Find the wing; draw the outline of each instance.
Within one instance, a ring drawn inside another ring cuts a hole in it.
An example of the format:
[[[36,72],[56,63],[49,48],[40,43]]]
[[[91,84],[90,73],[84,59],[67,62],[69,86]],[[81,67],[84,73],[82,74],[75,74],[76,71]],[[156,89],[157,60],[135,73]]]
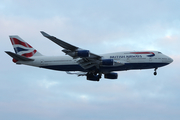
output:
[[[76,62],[80,63],[78,64],[85,69],[87,69],[91,68],[95,66],[97,68],[99,67],[101,60],[101,56],[95,54],[90,52],[89,50],[82,49],[76,46],[72,45],[57,38],[46,33],[42,31],[41,30],[42,35],[47,38],[54,42],[55,43],[64,48],[62,51],[68,55],[74,58],[74,59],[77,58],[81,58]]]
[[[66,71],[67,75],[68,74],[80,76],[86,76],[87,74],[87,72],[72,72]]]
[[[65,49],[69,50],[74,51],[78,49],[78,47],[72,45],[57,38],[53,36],[51,36],[46,33],[42,31],[41,30],[42,35],[47,38],[54,42]]]

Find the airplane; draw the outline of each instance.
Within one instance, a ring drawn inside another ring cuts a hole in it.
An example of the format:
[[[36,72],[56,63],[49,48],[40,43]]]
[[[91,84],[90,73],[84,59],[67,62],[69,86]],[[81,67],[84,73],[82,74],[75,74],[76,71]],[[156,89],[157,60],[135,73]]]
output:
[[[9,51],[5,51],[7,54],[13,58],[13,62],[17,64],[21,64],[38,67],[48,69],[60,71],[64,71],[69,74],[75,74],[79,76],[86,76],[87,80],[94,81],[98,81],[102,78],[102,74],[104,74],[104,78],[109,79],[117,79],[119,75],[115,72],[118,71],[137,70],[148,69],[154,69],[154,75],[158,75],[156,70],[160,67],[166,66],[167,65],[173,62],[173,59],[165,55],[158,51],[137,51],[139,52],[131,51],[111,53],[99,55],[93,53],[86,49],[83,49],[76,46],[70,44],[66,42],[48,34],[42,31],[40,31],[42,35],[63,48],[62,52],[63,52],[67,55],[65,56],[45,56],[40,53],[30,45],[18,36],[17,35],[13,35],[9,36],[12,44],[15,51],[15,53]]]

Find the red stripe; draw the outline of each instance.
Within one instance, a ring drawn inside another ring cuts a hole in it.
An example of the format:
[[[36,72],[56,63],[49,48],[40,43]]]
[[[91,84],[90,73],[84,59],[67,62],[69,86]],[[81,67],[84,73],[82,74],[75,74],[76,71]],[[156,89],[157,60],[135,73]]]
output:
[[[22,54],[21,56],[27,57],[31,57],[38,51],[35,50],[33,52]]]
[[[25,47],[32,48],[29,44],[21,41],[16,38],[12,38],[11,41],[13,45],[17,44],[15,45],[21,45]]]
[[[12,60],[15,64],[17,61],[19,61],[13,58]]]
[[[131,52],[131,54],[155,54],[152,52]]]
[[[14,39],[10,38],[12,45],[14,45],[13,40]]]

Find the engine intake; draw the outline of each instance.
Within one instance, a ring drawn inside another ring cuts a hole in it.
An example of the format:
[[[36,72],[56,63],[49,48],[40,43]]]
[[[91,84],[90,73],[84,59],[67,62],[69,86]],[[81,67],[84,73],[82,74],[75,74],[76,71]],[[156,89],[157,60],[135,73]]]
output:
[[[118,74],[116,73],[107,73],[109,74],[104,74],[104,78],[111,79],[117,79],[118,78]]]
[[[114,63],[113,59],[102,59],[102,65],[113,65]]]

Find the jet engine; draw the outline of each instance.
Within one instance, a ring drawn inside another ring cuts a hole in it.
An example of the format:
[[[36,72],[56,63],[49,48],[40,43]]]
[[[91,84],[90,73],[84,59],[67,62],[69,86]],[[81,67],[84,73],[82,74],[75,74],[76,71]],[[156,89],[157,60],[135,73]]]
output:
[[[114,63],[113,59],[102,59],[102,65],[113,65]]]
[[[90,50],[78,50],[77,53],[76,53],[78,57],[89,57],[90,52],[88,51]]]
[[[111,79],[117,79],[118,78],[118,74],[116,73],[106,73],[108,74],[104,74],[104,78]]]

